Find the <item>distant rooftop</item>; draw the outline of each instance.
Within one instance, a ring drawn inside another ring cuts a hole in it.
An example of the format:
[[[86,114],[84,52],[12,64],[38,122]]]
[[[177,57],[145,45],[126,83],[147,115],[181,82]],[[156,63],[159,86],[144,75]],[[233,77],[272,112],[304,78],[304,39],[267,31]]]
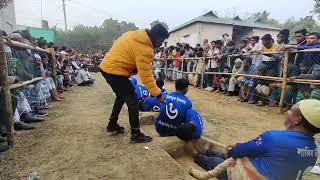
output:
[[[232,19],[223,18],[219,18],[216,14],[211,11],[210,12],[191,20],[177,27],[170,30],[170,34],[171,33],[180,29],[184,27],[192,24],[198,22],[214,23],[219,24],[224,24],[237,26],[241,26],[257,28],[268,29],[277,30],[281,30],[280,28],[259,22],[259,20],[252,22],[248,21],[244,21],[238,16]]]

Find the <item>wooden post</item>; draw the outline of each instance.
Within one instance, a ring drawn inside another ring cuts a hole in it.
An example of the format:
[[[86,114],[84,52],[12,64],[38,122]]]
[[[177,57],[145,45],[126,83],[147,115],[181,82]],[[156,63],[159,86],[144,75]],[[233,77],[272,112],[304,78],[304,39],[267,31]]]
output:
[[[181,78],[185,78],[183,76],[183,70],[184,66],[183,62],[184,64],[184,59],[182,57],[181,62],[181,73],[180,71],[181,75]]]
[[[166,56],[165,61],[165,80],[168,80],[168,59]]]
[[[289,51],[285,51],[284,56],[285,54],[283,68],[283,73],[282,88],[280,100],[279,106],[280,110],[281,113],[284,103],[284,99],[286,95],[287,78],[288,64],[289,55]]]
[[[13,148],[14,144],[14,138],[13,119],[13,115],[10,90],[10,85],[8,81],[8,76],[7,65],[6,56],[4,50],[4,44],[3,35],[4,34],[0,33],[0,81],[0,86],[2,87],[1,91],[3,99],[4,114],[6,119],[6,129],[8,146]]]
[[[201,78],[201,87],[200,85],[201,89],[202,90],[203,90],[203,86],[205,73],[205,57],[203,58],[202,59],[203,62],[201,71],[202,71]]]

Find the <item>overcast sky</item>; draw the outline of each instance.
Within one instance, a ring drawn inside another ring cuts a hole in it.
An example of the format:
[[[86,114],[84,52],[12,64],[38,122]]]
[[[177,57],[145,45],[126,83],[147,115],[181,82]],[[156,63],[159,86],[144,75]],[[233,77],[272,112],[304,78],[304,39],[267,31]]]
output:
[[[258,11],[266,10],[271,13],[271,17],[283,22],[290,17],[295,17],[296,19],[307,16],[313,8],[314,0],[308,0],[293,0],[206,0],[121,0],[66,0],[66,6],[68,26],[70,28],[77,24],[91,25],[101,25],[104,19],[109,18],[113,18],[122,21],[134,22],[139,27],[148,28],[151,21],[158,19],[167,23],[171,29],[185,22],[201,15],[211,10],[218,12],[218,16],[231,16],[237,14],[241,16],[247,16]],[[25,25],[39,27],[41,18],[41,0],[15,0],[15,4],[17,23]],[[42,0],[43,14],[43,18],[49,21],[49,26],[53,26],[64,27],[62,0]]]

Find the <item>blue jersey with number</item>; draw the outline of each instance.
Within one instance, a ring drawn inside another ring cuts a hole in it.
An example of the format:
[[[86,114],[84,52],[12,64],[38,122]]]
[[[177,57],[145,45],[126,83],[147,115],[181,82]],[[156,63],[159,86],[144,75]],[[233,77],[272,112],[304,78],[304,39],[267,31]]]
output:
[[[165,104],[162,104],[161,107],[160,113],[155,122],[156,128],[157,131],[160,135],[165,136],[175,135],[176,129],[180,124],[185,123],[186,119],[186,114],[188,110],[192,108],[192,103],[186,96],[179,92],[174,92],[166,95],[165,100]]]
[[[301,179],[303,174],[308,167],[313,167],[316,162],[318,153],[316,144],[313,137],[304,135],[304,134],[298,132],[285,130],[275,130],[266,132],[257,138],[253,140],[246,143],[237,144],[233,149],[229,151],[228,155],[231,157],[243,157],[248,156],[251,162],[258,172],[270,180],[290,180]]]
[[[138,100],[142,100],[147,97],[149,96],[149,92],[145,87],[140,85],[136,85],[135,88],[135,90],[137,97]]]
[[[201,136],[204,128],[202,119],[199,113],[193,109],[189,109],[187,112],[186,117],[186,123],[191,123],[196,126],[195,131],[194,133],[193,131],[192,138],[193,139],[199,139]]]

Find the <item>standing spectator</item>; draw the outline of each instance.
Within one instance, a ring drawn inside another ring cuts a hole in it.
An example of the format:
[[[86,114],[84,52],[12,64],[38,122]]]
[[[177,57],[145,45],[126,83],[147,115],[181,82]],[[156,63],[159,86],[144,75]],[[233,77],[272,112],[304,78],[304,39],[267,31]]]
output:
[[[220,79],[220,87],[223,94],[227,94],[228,90],[229,81],[230,79],[230,75],[222,75]],[[223,68],[223,72],[226,73],[230,73],[230,68],[226,66],[226,67]]]
[[[301,50],[305,49],[320,48],[320,34],[316,32],[311,32],[307,37],[307,41],[306,45],[288,45],[284,47],[286,48],[295,48]],[[304,52],[300,60],[300,57],[298,62],[297,60],[295,64],[300,63],[298,64],[302,63],[307,66],[311,68],[316,64],[320,65],[320,53],[318,52]]]
[[[263,59],[262,55],[256,54],[257,53],[263,52],[262,51],[262,46],[259,41],[260,41],[260,37],[258,36],[254,36],[250,38],[250,42],[249,47],[250,51],[248,52],[253,54],[255,55],[251,55],[252,61],[252,62],[256,67],[260,65],[262,63],[262,59]]]
[[[271,35],[269,34],[264,35],[262,38],[261,37],[263,47],[262,48],[262,52],[273,52],[278,50],[279,49],[279,45],[275,43],[274,42],[274,41]]]
[[[277,44],[282,46],[282,45],[290,43],[289,42],[289,37],[290,31],[288,29],[284,29],[282,30],[281,30],[277,36]]]
[[[181,61],[180,48],[178,47],[176,47],[175,51],[172,52],[172,56],[174,60],[173,61],[174,65],[173,78],[174,81],[177,80],[180,74],[181,73],[177,71],[180,71],[181,65],[182,64]]]
[[[243,39],[245,40],[241,40],[240,43],[240,52],[243,53],[248,53],[249,51],[249,44],[248,46],[249,43],[247,39]]]

